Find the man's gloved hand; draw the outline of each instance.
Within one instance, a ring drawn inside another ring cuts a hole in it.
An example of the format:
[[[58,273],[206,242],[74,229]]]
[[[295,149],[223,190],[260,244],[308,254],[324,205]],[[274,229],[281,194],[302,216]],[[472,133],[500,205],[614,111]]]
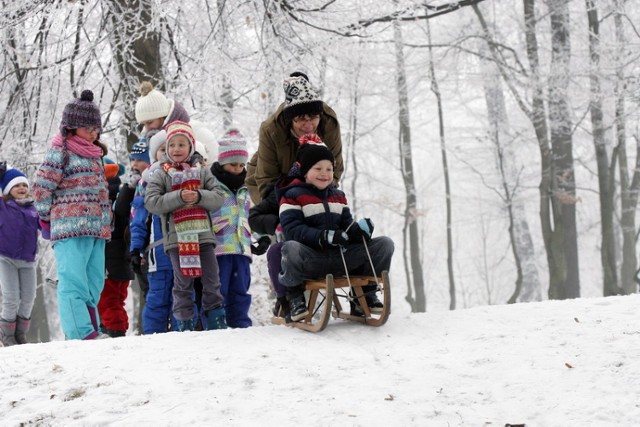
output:
[[[322,247],[333,246],[345,245],[349,243],[349,237],[345,231],[339,229],[337,230],[324,230],[321,235],[320,239],[320,243]]]
[[[7,166],[6,161],[1,161],[0,164],[0,180],[2,179],[7,169]]]
[[[143,274],[142,271],[142,267],[144,263],[144,259],[142,255],[138,249],[134,249],[134,250],[130,252],[130,264],[133,271],[137,274]]]
[[[50,222],[41,220],[39,220],[39,223],[41,232],[41,236],[46,240],[50,240],[51,236],[50,235]]]
[[[271,243],[271,239],[270,237],[265,235],[265,236],[260,237],[256,243],[252,245],[251,246],[251,251],[253,255],[259,256],[265,254],[269,247]]]

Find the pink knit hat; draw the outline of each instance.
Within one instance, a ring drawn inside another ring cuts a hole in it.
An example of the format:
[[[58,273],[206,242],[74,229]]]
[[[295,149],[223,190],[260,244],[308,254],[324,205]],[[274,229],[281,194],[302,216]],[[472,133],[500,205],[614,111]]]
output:
[[[171,139],[178,135],[184,135],[189,140],[191,148],[190,149],[189,158],[194,154],[195,150],[195,139],[192,128],[188,123],[180,121],[175,121],[170,123],[165,127],[166,133],[166,152],[168,157],[169,149],[169,143]]]
[[[249,154],[247,150],[247,144],[243,135],[236,129],[229,129],[218,143],[219,148],[218,163],[221,165],[233,163],[239,163],[246,164],[248,160]]]

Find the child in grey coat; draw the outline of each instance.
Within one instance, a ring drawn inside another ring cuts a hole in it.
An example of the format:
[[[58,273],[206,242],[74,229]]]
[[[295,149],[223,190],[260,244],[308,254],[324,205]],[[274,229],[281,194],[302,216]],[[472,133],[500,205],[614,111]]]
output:
[[[200,165],[194,158],[195,144],[192,128],[185,122],[175,121],[166,126],[166,152],[158,167],[150,175],[145,194],[145,206],[149,212],[159,215],[162,221],[162,230],[165,237],[164,247],[171,260],[174,272],[173,303],[173,313],[180,331],[194,330],[193,280],[201,276],[203,287],[202,306],[205,313],[207,329],[226,329],[226,323],[223,297],[221,293],[218,265],[214,251],[215,241],[208,212],[217,210],[222,206],[223,197],[209,169]]]

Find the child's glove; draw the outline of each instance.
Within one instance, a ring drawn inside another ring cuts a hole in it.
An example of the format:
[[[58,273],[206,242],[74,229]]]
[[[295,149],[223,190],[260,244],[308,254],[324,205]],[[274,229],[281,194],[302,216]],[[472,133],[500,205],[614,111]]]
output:
[[[41,231],[41,236],[46,240],[50,240],[51,236],[50,235],[50,223],[47,221],[39,220],[39,223]]]
[[[251,246],[251,251],[253,255],[259,256],[265,254],[268,249],[271,243],[271,239],[270,237],[265,235],[265,236],[260,237],[256,243],[252,245]]]
[[[358,220],[357,224],[364,234],[367,241],[370,241],[373,233],[374,227],[374,225],[370,218],[363,218],[359,220]]]
[[[132,170],[129,175],[128,174],[124,181],[129,187],[130,188],[135,190],[136,186],[141,178],[141,175],[136,171]]]
[[[337,230],[324,230],[321,235],[320,239],[320,243],[322,247],[326,247],[329,245],[333,246],[346,245],[349,241],[349,237],[345,231],[339,229]]]
[[[349,236],[350,241],[354,243],[358,242],[362,242],[363,237],[367,243],[370,241],[373,228],[373,225],[370,219],[365,218],[356,222],[354,221],[349,228],[347,232]]]
[[[143,274],[142,271],[142,267],[144,263],[144,259],[142,255],[138,249],[134,249],[134,250],[130,252],[130,264],[132,269],[135,273],[140,275]]]

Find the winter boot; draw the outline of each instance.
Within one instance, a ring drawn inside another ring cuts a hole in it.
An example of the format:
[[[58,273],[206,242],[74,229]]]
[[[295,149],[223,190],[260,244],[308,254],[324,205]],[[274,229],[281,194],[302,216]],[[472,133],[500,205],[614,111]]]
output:
[[[371,284],[362,287],[367,305],[368,305],[369,311],[373,314],[378,314],[382,312],[384,307],[383,303],[379,300],[376,294],[377,290],[377,285]],[[350,301],[351,315],[353,316],[364,317],[364,311],[361,306],[359,300],[355,298],[355,295],[352,289],[351,294],[353,299]]]
[[[276,299],[275,305],[273,311],[273,315],[277,317],[283,317],[289,321],[290,321],[289,304],[287,300],[286,296],[281,296]]]
[[[96,332],[100,332],[100,329],[98,319],[98,315],[97,308],[88,306],[87,307],[90,317],[92,325]]]
[[[0,342],[4,348],[10,346],[18,344],[15,338],[16,326],[16,321],[10,322],[0,318]]]
[[[207,330],[227,329],[227,326],[225,318],[225,311],[223,307],[220,307],[213,309],[206,312],[206,322]]]
[[[126,331],[117,330],[113,330],[102,326],[101,329],[102,333],[107,335],[112,338],[123,337],[126,335]]]
[[[298,321],[306,317],[309,313],[307,307],[303,289],[302,285],[297,287],[287,288],[287,293],[286,298],[288,302],[289,308],[289,313],[292,321]]]
[[[30,326],[30,319],[25,319],[18,316],[16,323],[15,338],[18,344],[27,344],[27,338],[26,336],[29,330]]]
[[[363,290],[365,294],[365,298],[368,305],[371,313],[379,314],[383,311],[384,305],[378,298],[377,293],[377,284],[370,284],[363,287]]]
[[[193,319],[190,319],[186,320],[176,320],[178,329],[179,332],[192,331],[194,330],[194,323]]]

